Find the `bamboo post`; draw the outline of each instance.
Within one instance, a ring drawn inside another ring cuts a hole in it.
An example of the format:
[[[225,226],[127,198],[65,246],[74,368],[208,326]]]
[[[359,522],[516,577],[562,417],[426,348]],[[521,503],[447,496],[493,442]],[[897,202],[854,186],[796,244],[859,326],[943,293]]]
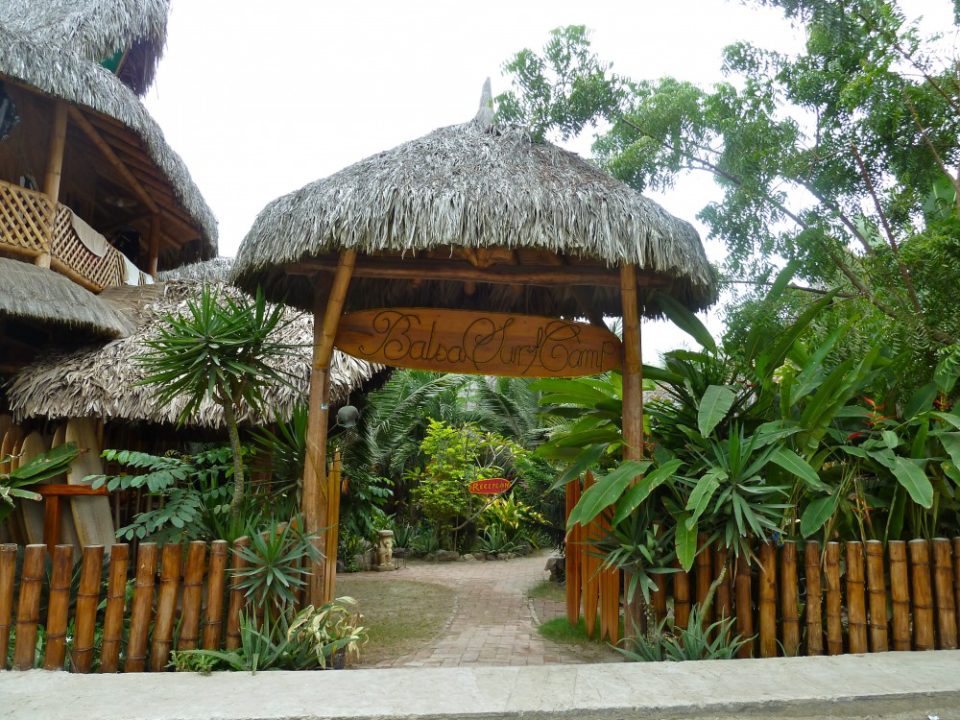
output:
[[[75,635],[70,657],[73,671],[81,673],[89,673],[92,668],[94,649],[95,630],[103,564],[104,548],[101,544],[83,547],[81,572],[75,611]]]
[[[227,617],[226,628],[226,646],[228,650],[237,648],[240,644],[240,615],[245,603],[244,592],[240,587],[240,578],[238,573],[246,567],[246,561],[237,551],[241,548],[248,547],[250,542],[249,537],[241,537],[234,542],[234,551]]]
[[[912,601],[914,640],[914,648],[919,651],[935,649],[933,606],[930,566],[929,549],[927,541],[922,539],[913,539],[908,544],[912,582]]]
[[[890,569],[890,580],[892,612],[892,633],[893,651],[908,651],[912,649],[910,611],[909,578],[908,574],[906,545],[904,541],[889,541],[888,546]]]
[[[938,642],[937,649],[957,649],[957,618],[955,604],[953,568],[953,561],[950,541],[945,538],[935,538],[932,542],[933,553],[935,595],[937,610]]]
[[[73,564],[73,545],[57,545],[53,552],[46,625],[45,626],[45,651],[42,667],[47,670],[63,670],[66,652],[66,635]]]
[[[43,191],[50,201],[51,205],[47,228],[47,250],[36,258],[35,264],[46,268],[50,267],[53,236],[62,175],[65,147],[68,113],[68,105],[65,101],[57,100],[54,105],[54,113],[44,182]]]
[[[848,634],[849,652],[855,654],[866,653],[868,650],[866,605],[865,596],[864,561],[863,546],[859,541],[847,541],[846,546],[846,577]]]
[[[41,587],[44,576],[44,563],[46,552],[46,546],[41,544],[26,545],[24,553],[17,610],[16,636],[13,667],[18,670],[28,670],[34,667],[40,608]]]
[[[955,537],[952,542],[953,550],[954,574],[954,595],[957,606],[956,609],[958,620],[960,622],[960,537]],[[0,618],[1,623],[3,618]]]
[[[10,631],[12,618],[17,550],[17,546],[13,544],[0,544],[0,672],[7,668]]]
[[[691,606],[690,574],[680,570],[673,575],[674,587],[674,622],[677,627],[682,628],[688,628]]]
[[[662,621],[667,615],[667,582],[668,576],[665,574],[655,574],[653,579],[656,586],[651,595],[651,602],[654,616],[658,622]]]
[[[623,460],[641,460],[644,455],[643,403],[642,335],[640,309],[637,288],[637,267],[631,263],[620,267],[620,285],[623,331],[622,401],[622,415]],[[632,599],[628,600],[629,593],[624,593],[623,608],[625,636],[638,638],[645,628],[646,615],[644,611],[642,593],[634,593]]]
[[[334,341],[356,259],[356,249],[342,251],[328,296],[321,312],[321,298],[319,292],[314,312],[314,349],[310,385],[307,443],[302,490],[302,505],[306,533],[317,536],[318,545],[321,549],[325,546],[324,528],[329,523],[326,490],[326,449],[329,418],[329,367],[334,347]],[[308,602],[318,607],[333,598],[325,597],[327,562],[336,567],[336,553],[315,563],[309,582]]]
[[[825,559],[826,597],[827,645],[827,654],[832,655],[843,654],[843,643],[841,613],[842,604],[840,578],[840,547],[838,542],[828,542],[826,546]]]
[[[887,612],[886,593],[883,559],[883,544],[877,540],[868,540],[866,544],[867,580],[869,599],[870,652],[883,652],[888,650]]]
[[[822,617],[822,588],[821,584],[820,547],[817,541],[807,541],[804,551],[806,603],[806,639],[807,655],[822,655],[824,651]]]
[[[616,568],[605,568],[600,570],[600,588],[601,638],[606,637],[611,644],[617,644],[619,640],[620,626],[620,571]],[[600,537],[605,537],[609,534],[610,528],[609,520],[612,512],[608,510],[603,512],[599,518],[599,531]],[[633,625],[643,631],[645,627],[644,619],[641,615]],[[629,603],[631,608],[641,608],[635,595],[633,603]],[[598,565],[602,565],[602,561],[598,560]],[[625,601],[624,607],[628,606]]]
[[[728,564],[728,549],[717,546],[713,552],[713,578],[719,578],[725,569],[727,571],[717,588],[715,600],[716,614],[717,618],[733,618],[730,570]]]
[[[113,673],[119,669],[119,656],[121,647],[126,601],[126,587],[129,553],[129,544],[116,544],[111,547],[102,644],[100,666],[100,671],[104,673]]]
[[[707,607],[706,602],[712,580],[712,562],[711,551],[707,544],[707,537],[706,533],[700,533],[697,540],[699,551],[695,558],[694,568],[696,581],[696,601],[700,609],[703,628],[711,624],[713,613],[713,607]]]
[[[203,584],[206,556],[206,543],[202,541],[191,541],[188,547],[187,560],[184,575],[182,598],[182,614],[177,645],[178,650],[189,650],[194,649],[198,646]]]
[[[136,555],[136,574],[134,594],[132,602],[129,637],[124,668],[124,672],[143,672],[146,666],[148,637],[157,563],[157,545],[153,543],[139,543]]]
[[[751,570],[748,555],[739,556],[736,563],[735,594],[736,628],[738,633],[745,642],[738,652],[738,657],[745,658],[752,657],[755,643],[753,638],[754,630],[752,599],[752,585]]]
[[[769,542],[765,542],[760,547],[758,580],[759,584],[758,601],[759,627],[759,649],[761,657],[776,657],[777,651],[776,602],[777,598],[776,575],[776,548]]]
[[[216,540],[211,545],[208,571],[207,576],[207,590],[205,614],[202,643],[204,649],[213,650],[220,649],[223,619],[224,596],[228,543],[223,540]]]
[[[583,607],[585,627],[588,636],[592,637],[597,625],[597,617],[599,602],[599,572],[600,560],[593,552],[593,544],[598,538],[599,519],[595,518],[585,527],[581,527],[581,536],[584,541],[581,546],[582,585]],[[592,472],[587,472],[584,477],[583,489],[585,493],[595,482]]]
[[[581,578],[580,525],[576,524],[566,530],[564,559],[565,564],[566,615],[569,624],[575,627],[578,623],[580,615]],[[580,483],[579,478],[575,478],[565,485],[565,524],[580,498]]]
[[[160,581],[150,659],[150,669],[155,672],[163,671],[168,661],[173,637],[175,616],[177,608],[177,597],[181,571],[182,551],[180,543],[167,543],[162,549]]]
[[[338,448],[334,453],[333,463],[329,473],[326,495],[328,499],[328,517],[325,533],[325,556],[329,558],[336,558],[339,538],[339,515],[341,496],[341,478],[342,466],[340,452]],[[336,562],[326,564],[324,582],[324,597],[331,599],[335,596]]]
[[[781,561],[780,573],[780,599],[782,623],[782,642],[785,656],[799,656],[800,644],[800,636],[797,557],[797,545],[793,542],[786,542],[781,549],[780,557]]]

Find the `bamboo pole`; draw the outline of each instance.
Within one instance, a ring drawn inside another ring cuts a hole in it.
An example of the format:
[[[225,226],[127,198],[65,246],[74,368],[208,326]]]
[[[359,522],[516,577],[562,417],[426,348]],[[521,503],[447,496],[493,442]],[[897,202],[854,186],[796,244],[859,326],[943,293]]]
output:
[[[126,587],[129,552],[129,544],[115,544],[111,548],[102,645],[101,652],[100,671],[104,673],[116,672],[119,667],[119,656],[121,647],[126,601]]]
[[[620,625],[620,571],[616,568],[602,568],[600,572],[600,586],[601,638],[606,637],[609,643],[616,645],[619,641]],[[600,523],[599,530],[600,537],[606,537],[611,529],[609,521],[612,511],[608,510],[601,513],[599,519]],[[641,615],[639,624],[635,624],[641,631],[645,629],[645,624]],[[638,607],[636,595],[630,607]],[[602,565],[602,561],[598,559],[598,565]],[[627,603],[623,602],[625,608]]]
[[[849,652],[855,654],[866,653],[868,649],[866,604],[865,599],[864,559],[862,543],[856,541],[847,541],[846,546],[846,578],[848,633]]]
[[[736,626],[737,632],[745,642],[738,652],[738,657],[745,658],[752,657],[755,644],[752,599],[752,583],[750,563],[747,555],[741,555],[736,562],[735,595]]]
[[[584,541],[581,546],[583,575],[582,584],[583,607],[585,626],[588,636],[592,637],[597,627],[597,617],[599,602],[599,570],[600,560],[593,552],[593,544],[598,538],[599,521],[597,517],[580,530]],[[584,493],[595,484],[594,475],[589,471],[585,473],[583,487]]]
[[[689,573],[685,572],[681,569],[673,575],[674,593],[674,622],[677,627],[682,628],[687,628],[689,624],[689,620],[691,609],[691,600],[690,577]]]
[[[329,475],[326,495],[328,499],[328,517],[326,531],[326,545],[325,556],[329,558],[336,558],[339,538],[339,528],[341,493],[341,481],[342,465],[340,452],[338,448],[334,454],[332,466]],[[336,561],[332,563],[327,563],[325,567],[324,597],[331,599],[335,596],[336,570]]]
[[[935,649],[934,626],[934,613],[931,580],[929,550],[928,541],[921,539],[915,539],[908,542],[910,561],[914,639],[914,648],[919,651],[931,650]]]
[[[573,628],[577,625],[580,617],[581,579],[581,560],[580,525],[576,524],[567,529],[565,537],[565,550],[564,554],[565,568],[566,614],[568,622]],[[575,478],[565,485],[565,512],[564,521],[566,522],[580,498],[580,483],[579,478]]]
[[[707,544],[707,537],[706,533],[700,533],[697,540],[699,551],[695,558],[694,570],[696,581],[696,601],[700,609],[703,628],[709,626],[713,616],[713,607],[707,607],[706,602],[712,580],[712,558],[710,549]]]
[[[758,579],[759,585],[758,604],[759,626],[759,648],[761,657],[776,657],[777,651],[776,602],[777,598],[776,575],[776,549],[771,543],[767,542],[760,546]]]
[[[637,267],[631,263],[620,267],[620,285],[623,331],[622,400],[622,418],[623,460],[641,460],[644,454],[643,407],[642,331],[637,284]],[[645,631],[646,619],[642,593],[635,592],[632,598],[628,599],[629,593],[624,593],[623,608],[625,636],[639,637]]]
[[[325,526],[329,524],[328,509],[329,500],[326,496],[326,450],[329,419],[329,369],[336,334],[356,260],[356,249],[342,250],[328,296],[321,312],[321,298],[319,292],[314,312],[314,349],[311,375],[306,453],[303,480],[302,505],[306,533],[317,536],[318,547],[323,548],[325,543]],[[325,597],[326,562],[336,566],[336,552],[332,556],[314,562],[310,578],[308,602],[317,607],[333,598]]]
[[[953,550],[954,574],[954,595],[957,607],[956,610],[958,621],[960,621],[960,537],[955,537],[952,542]],[[3,618],[0,618],[1,623]]]
[[[797,545],[792,542],[786,542],[781,549],[780,558],[781,562],[780,573],[780,599],[782,623],[782,644],[786,657],[799,655],[800,645],[800,634],[797,557]]]
[[[653,612],[657,622],[662,621],[667,615],[667,584],[668,576],[664,574],[655,574],[653,579],[656,586],[651,595],[651,601]]]
[[[146,666],[148,633],[150,625],[157,561],[157,545],[153,543],[139,543],[136,555],[136,574],[134,594],[131,609],[130,629],[124,668],[124,672],[143,672]]]
[[[223,540],[217,540],[211,543],[207,580],[207,592],[202,642],[204,649],[213,650],[219,650],[222,632],[224,599],[225,575],[227,559],[228,543]]]
[[[168,662],[173,636],[182,558],[182,550],[179,543],[167,543],[162,549],[160,581],[150,657],[150,669],[155,672],[162,671]]]
[[[827,650],[828,655],[837,655],[843,653],[843,643],[841,613],[842,606],[840,576],[840,547],[838,542],[828,542],[826,546],[825,559],[826,596]]]
[[[730,570],[728,563],[728,549],[717,546],[713,552],[713,578],[719,578],[724,570],[727,571],[717,588],[715,600],[716,614],[718,618],[733,618]]]
[[[890,580],[892,612],[892,635],[893,651],[908,651],[912,649],[910,617],[909,577],[908,573],[906,545],[904,541],[889,541],[888,546],[890,569]]]
[[[70,655],[73,672],[89,673],[92,667],[97,613],[105,547],[101,545],[83,547],[81,572],[75,611],[75,636]]]
[[[44,577],[44,564],[47,546],[40,544],[26,545],[24,553],[17,610],[16,636],[13,667],[18,670],[28,670],[33,668],[34,664],[40,614],[40,604],[41,588]]]
[[[56,100],[54,104],[54,113],[44,180],[43,193],[49,198],[51,205],[47,225],[46,250],[35,259],[34,263],[40,267],[49,268],[51,263],[51,252],[56,213],[62,176],[68,116],[68,104],[61,100]]]
[[[944,538],[936,538],[932,541],[934,574],[935,596],[937,609],[938,649],[957,649],[957,620],[954,590],[953,563],[950,540]]]
[[[199,632],[206,554],[206,543],[202,541],[191,541],[188,547],[187,559],[184,577],[182,596],[182,613],[177,646],[177,650],[191,650],[197,647],[199,639]]]
[[[245,603],[244,593],[240,586],[240,578],[238,573],[246,567],[246,561],[236,550],[249,546],[250,540],[247,536],[236,539],[234,550],[227,617],[226,624],[226,649],[236,649],[240,644],[240,615]]]
[[[877,540],[870,540],[865,543],[867,570],[867,579],[869,598],[869,608],[870,648],[871,652],[883,652],[888,650],[887,610],[885,581],[883,561],[883,544]]]
[[[47,670],[56,670],[63,669],[66,655],[66,635],[73,564],[73,545],[56,545],[53,552],[45,633],[45,649],[42,667]]]
[[[13,544],[0,544],[0,672],[7,668],[9,640],[12,619],[17,551],[17,546]]]
[[[815,541],[807,541],[804,550],[806,605],[806,641],[807,655],[822,655],[824,650],[822,616],[822,597],[820,545]]]

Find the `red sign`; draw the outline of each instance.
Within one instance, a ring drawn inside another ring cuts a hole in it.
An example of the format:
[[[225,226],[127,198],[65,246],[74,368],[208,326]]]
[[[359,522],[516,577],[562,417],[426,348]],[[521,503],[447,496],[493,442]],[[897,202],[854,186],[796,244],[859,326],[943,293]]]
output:
[[[469,493],[481,495],[496,495],[505,492],[511,488],[511,480],[504,478],[490,478],[473,481],[468,485]]]

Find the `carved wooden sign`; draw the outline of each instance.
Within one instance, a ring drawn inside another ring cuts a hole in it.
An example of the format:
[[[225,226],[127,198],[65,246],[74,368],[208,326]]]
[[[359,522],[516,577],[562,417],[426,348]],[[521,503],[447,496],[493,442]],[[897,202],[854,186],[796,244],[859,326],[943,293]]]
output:
[[[482,495],[497,495],[509,490],[511,486],[511,481],[506,478],[490,478],[472,481],[468,486],[468,489],[471,494]]]
[[[429,308],[393,308],[368,310],[346,314],[341,319],[334,345],[342,351],[359,358],[386,365],[445,372],[523,377],[572,377],[596,374],[621,367],[621,342],[613,333],[602,327],[546,317],[501,313]]]

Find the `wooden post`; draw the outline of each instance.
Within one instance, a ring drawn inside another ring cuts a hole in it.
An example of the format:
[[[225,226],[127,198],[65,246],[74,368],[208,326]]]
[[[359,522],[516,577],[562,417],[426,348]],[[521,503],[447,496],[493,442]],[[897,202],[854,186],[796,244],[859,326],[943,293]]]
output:
[[[592,637],[596,628],[599,602],[599,575],[600,559],[594,554],[593,544],[598,538],[599,519],[595,518],[586,526],[581,529],[581,535],[584,540],[580,547],[581,554],[583,611],[586,631],[588,636]],[[584,475],[584,492],[594,485],[594,475],[589,471]]]
[[[317,536],[318,547],[324,549],[325,528],[329,523],[326,490],[326,449],[329,418],[329,367],[334,347],[334,341],[356,259],[356,250],[343,250],[324,307],[319,292],[314,312],[314,349],[311,375],[306,452],[302,490],[302,507],[306,533]],[[308,602],[317,607],[333,598],[325,596],[326,563],[336,566],[336,553],[331,557],[327,557],[315,563],[309,581]]]
[[[748,556],[745,554],[738,557],[736,561],[737,568],[735,582],[735,599],[736,627],[737,633],[745,642],[738,652],[738,657],[746,658],[752,657],[755,642],[753,638],[754,632],[751,570]]]
[[[807,655],[822,655],[824,647],[823,642],[822,609],[822,594],[820,560],[820,547],[818,541],[808,541],[805,545],[804,554],[806,601],[806,635]]]
[[[728,549],[717,546],[713,553],[713,578],[719,578],[725,569],[727,571],[717,588],[715,603],[717,618],[733,618],[730,569],[728,565]]]
[[[938,643],[938,649],[957,649],[957,618],[955,605],[954,584],[951,544],[947,538],[936,538],[932,541],[933,553],[935,596],[937,609]]]
[[[681,569],[673,575],[674,585],[674,622],[677,627],[682,628],[688,628],[691,606],[690,575]]]
[[[340,452],[338,448],[335,452],[327,483],[326,496],[328,500],[328,520],[326,524],[325,551],[325,556],[336,558],[339,535],[339,516],[341,496],[341,479],[342,465]],[[324,597],[331,599],[335,596],[336,562],[326,563],[324,582]]]
[[[122,638],[126,597],[126,587],[129,552],[129,544],[116,544],[111,547],[109,572],[104,620],[103,641],[101,651],[100,672],[105,673],[117,672],[119,665],[119,656]]]
[[[147,272],[155,279],[157,275],[158,269],[159,249],[160,245],[161,225],[160,221],[161,217],[159,212],[154,212],[151,216],[148,243],[148,249]]]
[[[855,654],[866,653],[868,649],[867,632],[867,622],[865,596],[864,563],[863,547],[859,541],[847,541],[846,546],[846,576],[849,652]]]
[[[202,641],[204,649],[213,650],[219,650],[222,632],[225,578],[228,544],[225,540],[218,540],[211,543],[209,563],[207,578],[207,592],[203,633]]]
[[[50,199],[51,206],[47,230],[47,250],[36,258],[35,264],[42,267],[50,268],[53,235],[61,182],[64,157],[68,114],[68,105],[65,101],[57,100],[54,106],[54,113],[43,190],[44,194]]]
[[[150,669],[155,672],[162,671],[167,664],[172,643],[177,605],[177,596],[180,577],[182,551],[179,543],[169,542],[162,549],[160,581],[150,657]]]
[[[17,607],[16,637],[13,664],[15,670],[28,670],[34,667],[40,608],[41,585],[44,578],[44,562],[47,548],[41,544],[26,545],[21,573],[20,589]]]
[[[827,647],[827,654],[832,655],[843,654],[843,643],[841,613],[840,559],[840,547],[838,542],[828,542],[826,546],[825,561],[826,593]]]
[[[191,541],[188,547],[187,560],[184,575],[182,598],[182,615],[177,646],[177,650],[188,650],[195,649],[198,645],[203,585],[204,568],[206,557],[206,543],[202,541]]]
[[[226,627],[226,636],[225,643],[228,650],[237,648],[240,644],[240,614],[245,604],[244,591],[239,587],[240,578],[237,573],[246,566],[246,562],[236,550],[249,546],[250,540],[247,536],[236,539],[234,545],[233,570],[229,595],[229,600]]]
[[[776,588],[776,549],[769,541],[760,546],[758,610],[759,618],[759,648],[761,657],[777,657],[776,601],[777,597]]]
[[[565,563],[566,615],[569,624],[574,627],[578,624],[580,613],[581,585],[581,526],[577,524],[566,531],[564,556]],[[565,485],[565,523],[580,498],[580,478],[575,478]]]
[[[58,670],[64,667],[70,591],[73,563],[73,545],[57,545],[52,556],[52,569],[51,573],[45,638],[46,642],[43,663],[43,668],[47,670]]]
[[[869,604],[870,648],[871,652],[882,652],[888,650],[887,614],[885,578],[883,563],[883,543],[878,540],[869,540],[866,544],[867,578],[869,597]]]
[[[800,637],[797,558],[797,545],[793,542],[786,542],[781,549],[780,588],[782,627],[782,641],[784,653],[787,657],[799,655]]]
[[[153,543],[140,543],[137,549],[136,560],[137,568],[132,606],[129,637],[124,668],[124,672],[143,672],[146,666],[148,637],[157,563],[157,545]]]
[[[914,648],[919,651],[935,649],[934,628],[934,613],[929,556],[929,549],[927,541],[922,539],[915,539],[908,542],[910,562],[914,639]]]
[[[82,553],[82,565],[75,612],[75,636],[71,656],[71,666],[74,672],[89,673],[93,662],[95,630],[104,554],[104,545],[84,547]]]
[[[888,544],[892,614],[892,633],[893,651],[908,651],[912,649],[910,617],[909,577],[908,575],[906,545],[904,541],[890,541]]]
[[[6,670],[9,641],[12,617],[17,553],[17,546],[13,544],[1,544],[0,549],[0,671]]]
[[[643,385],[641,321],[637,289],[637,267],[631,263],[620,267],[620,284],[623,330],[622,400],[623,460],[641,460],[644,454],[643,405]],[[628,593],[624,593],[623,609],[624,619],[624,632],[627,637],[637,637],[641,635],[645,626],[645,616],[642,593],[634,593],[632,600],[627,599]]]
[[[713,616],[713,604],[708,609],[706,602],[712,580],[712,563],[711,550],[707,543],[707,533],[700,533],[697,540],[699,552],[695,557],[696,601],[700,608],[702,627],[710,626]]]

